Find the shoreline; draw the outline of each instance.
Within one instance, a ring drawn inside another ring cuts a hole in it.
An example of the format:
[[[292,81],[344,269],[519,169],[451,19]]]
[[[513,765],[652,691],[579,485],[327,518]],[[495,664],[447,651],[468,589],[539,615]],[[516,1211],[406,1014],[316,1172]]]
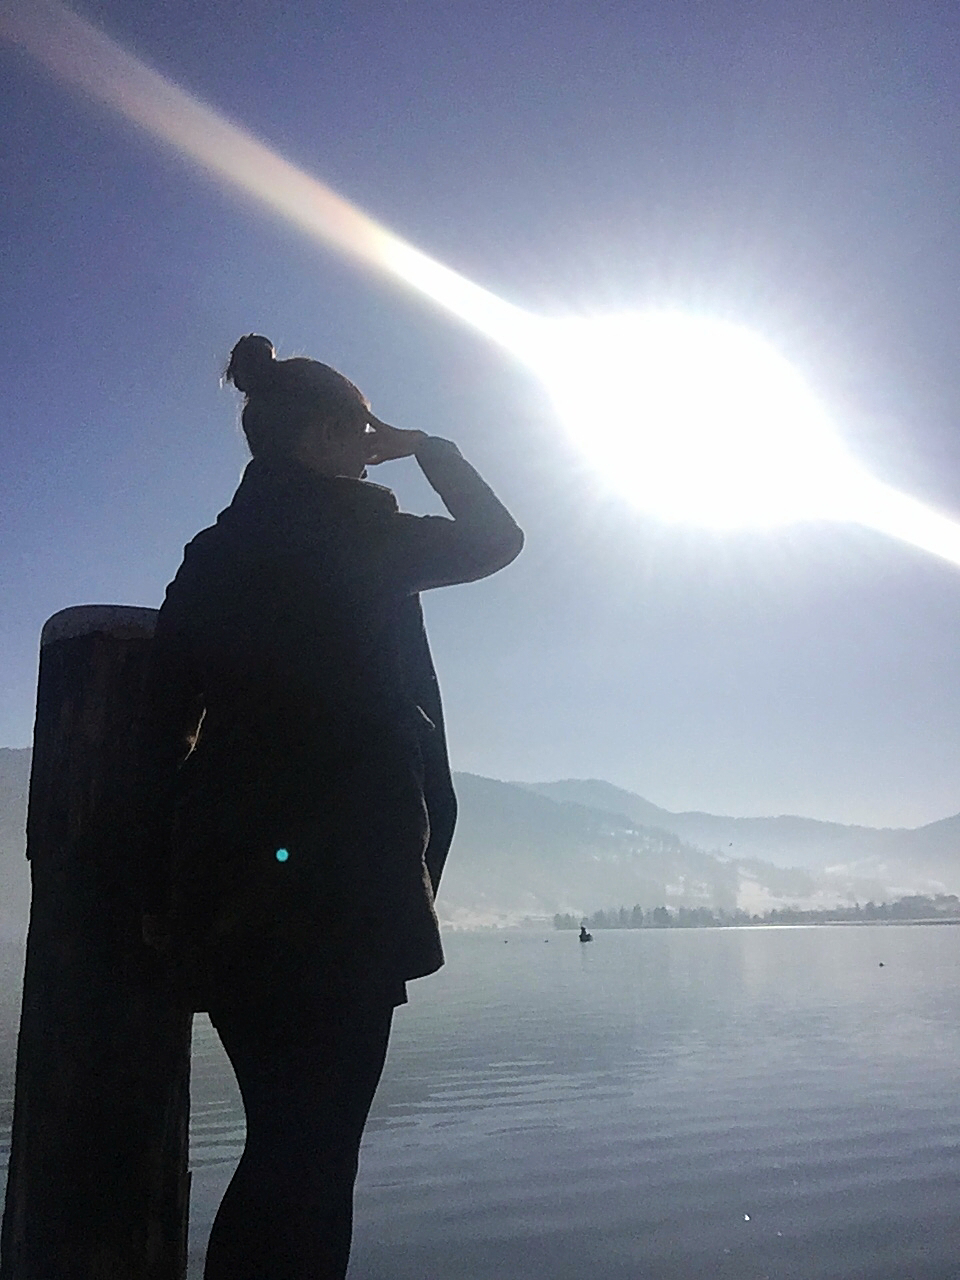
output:
[[[960,917],[931,917],[912,919],[840,920],[818,920],[787,922],[763,921],[717,922],[713,924],[678,924],[634,926],[604,925],[588,923],[588,929],[600,932],[649,932],[736,929],[790,929],[824,927],[871,927],[960,925]],[[554,926],[554,931],[576,933],[576,928],[565,926],[560,927]],[[519,926],[528,927],[533,931],[533,926]]]

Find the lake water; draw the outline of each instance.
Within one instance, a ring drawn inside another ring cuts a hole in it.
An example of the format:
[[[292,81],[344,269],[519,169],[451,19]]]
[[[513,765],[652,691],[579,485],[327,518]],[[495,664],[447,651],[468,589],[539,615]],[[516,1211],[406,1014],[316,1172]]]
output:
[[[573,933],[452,934],[443,973],[410,986],[411,1004],[397,1012],[390,1056],[362,1149],[352,1280],[667,1280],[826,1280],[959,1280],[960,1268],[960,928],[888,927],[601,932],[584,947]],[[206,1017],[195,1023],[192,1146],[191,1280],[200,1276],[207,1231],[242,1144],[242,1109],[226,1060]]]

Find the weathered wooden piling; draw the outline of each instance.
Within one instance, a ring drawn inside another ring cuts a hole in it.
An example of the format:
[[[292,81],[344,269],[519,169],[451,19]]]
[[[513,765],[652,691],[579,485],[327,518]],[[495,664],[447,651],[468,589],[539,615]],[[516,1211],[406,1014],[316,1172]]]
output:
[[[164,960],[142,942],[136,878],[137,840],[131,819],[136,721],[156,611],[116,606],[85,606],[54,614],[43,629],[27,829],[32,895],[18,1046],[11,1156],[0,1247],[0,1280],[182,1280],[185,1274],[189,1191],[188,1150],[190,1014],[176,1006]]]

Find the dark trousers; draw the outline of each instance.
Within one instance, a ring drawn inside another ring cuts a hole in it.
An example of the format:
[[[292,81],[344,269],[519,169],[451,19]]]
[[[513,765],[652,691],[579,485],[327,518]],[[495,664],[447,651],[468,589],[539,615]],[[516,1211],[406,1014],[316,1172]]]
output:
[[[207,1250],[204,1280],[343,1280],[347,1269],[352,1231],[353,1197],[361,1136],[384,1064],[393,1010],[385,1001],[333,1004],[287,1034],[265,1031],[263,1024],[241,1009],[211,1009],[211,1016],[235,1072],[246,1112],[247,1134],[244,1152],[215,1218]]]

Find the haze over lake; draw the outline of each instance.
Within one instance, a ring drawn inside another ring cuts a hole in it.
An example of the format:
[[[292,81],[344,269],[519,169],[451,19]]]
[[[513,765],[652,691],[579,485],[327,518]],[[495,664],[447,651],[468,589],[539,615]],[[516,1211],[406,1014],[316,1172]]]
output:
[[[510,926],[567,912],[580,915],[616,906],[707,908],[760,914],[774,908],[829,909],[841,904],[893,901],[908,895],[960,894],[960,813],[916,829],[882,829],[844,825],[795,816],[740,818],[698,812],[673,813],[639,796],[595,779],[521,785],[459,772],[456,777],[460,816],[437,903],[442,922],[459,927]],[[0,749],[0,941],[19,941],[25,936],[29,906],[29,879],[24,840],[30,751]]]

